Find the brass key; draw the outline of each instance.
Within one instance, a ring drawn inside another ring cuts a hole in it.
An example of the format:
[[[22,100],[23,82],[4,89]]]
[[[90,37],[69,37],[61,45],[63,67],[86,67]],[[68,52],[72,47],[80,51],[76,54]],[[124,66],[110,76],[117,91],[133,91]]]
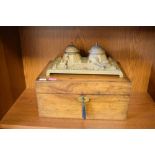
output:
[[[82,97],[81,95],[78,99],[80,103],[81,101],[82,105],[82,119],[84,119],[85,121],[86,117],[86,102],[89,102],[90,99],[87,97],[82,95]]]

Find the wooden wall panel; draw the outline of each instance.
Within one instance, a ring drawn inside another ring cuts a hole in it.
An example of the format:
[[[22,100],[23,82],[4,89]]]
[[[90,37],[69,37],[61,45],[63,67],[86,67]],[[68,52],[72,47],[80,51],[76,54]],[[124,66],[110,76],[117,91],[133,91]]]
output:
[[[151,96],[154,100],[155,102],[155,51],[154,53],[154,60],[152,66],[150,78],[148,87],[148,91]]]
[[[23,55],[24,73],[25,75],[27,88],[34,88],[34,81],[37,76],[45,66],[49,60],[53,59],[64,52],[65,47],[70,43],[73,42],[77,47],[81,49],[83,55],[87,55],[87,52],[90,47],[97,42],[103,46],[109,55],[110,55],[115,59],[119,61],[126,73],[129,78],[132,82],[132,90],[138,92],[146,92],[148,85],[152,62],[155,50],[155,27],[22,27],[20,30],[21,43]]]
[[[15,101],[19,96],[21,93],[25,88],[25,83],[23,67],[22,60],[22,56],[20,46],[20,41],[18,29],[14,27],[1,27],[0,30],[0,118],[7,112],[10,107]]]
[[[5,60],[5,56],[3,51],[4,51],[1,39],[0,42],[0,119],[3,116],[6,111],[11,105],[13,101],[13,99],[10,86],[9,75],[7,68],[7,66]]]

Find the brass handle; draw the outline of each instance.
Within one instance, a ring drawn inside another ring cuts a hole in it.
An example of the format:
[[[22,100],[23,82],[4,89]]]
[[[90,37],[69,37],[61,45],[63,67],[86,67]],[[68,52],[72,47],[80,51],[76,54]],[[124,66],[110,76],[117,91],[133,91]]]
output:
[[[89,102],[90,99],[88,97],[81,95],[83,96],[81,96],[77,99],[81,102],[82,106],[82,119],[84,119],[85,121],[86,117],[86,102]]]

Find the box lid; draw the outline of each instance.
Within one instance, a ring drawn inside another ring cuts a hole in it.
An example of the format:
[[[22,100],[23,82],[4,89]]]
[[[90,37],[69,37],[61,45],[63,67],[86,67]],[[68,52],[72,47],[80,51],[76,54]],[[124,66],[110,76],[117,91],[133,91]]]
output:
[[[39,93],[49,93],[68,94],[114,94],[128,94],[130,93],[131,83],[127,77],[125,77],[121,78],[117,76],[97,75],[80,75],[60,74],[51,74],[50,77],[46,77],[46,73],[45,75],[43,71],[39,76],[36,81],[36,92]]]

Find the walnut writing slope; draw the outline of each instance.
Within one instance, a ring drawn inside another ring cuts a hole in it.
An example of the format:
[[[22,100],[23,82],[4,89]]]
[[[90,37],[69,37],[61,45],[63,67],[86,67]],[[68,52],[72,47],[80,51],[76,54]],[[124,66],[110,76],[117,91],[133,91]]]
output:
[[[89,51],[89,57],[81,57],[80,52],[74,45],[68,45],[63,56],[57,58],[49,63],[39,76],[36,81],[36,91],[38,103],[39,117],[63,118],[82,119],[84,120],[89,119],[102,119],[119,120],[123,120],[127,118],[127,114],[128,106],[130,95],[130,82],[127,78],[123,73],[116,62],[110,57],[106,56],[105,52],[102,47],[96,44]],[[119,75],[119,77],[113,76],[110,75]],[[65,74],[56,74],[58,73],[67,73]],[[108,75],[110,76],[104,76],[104,74]]]

